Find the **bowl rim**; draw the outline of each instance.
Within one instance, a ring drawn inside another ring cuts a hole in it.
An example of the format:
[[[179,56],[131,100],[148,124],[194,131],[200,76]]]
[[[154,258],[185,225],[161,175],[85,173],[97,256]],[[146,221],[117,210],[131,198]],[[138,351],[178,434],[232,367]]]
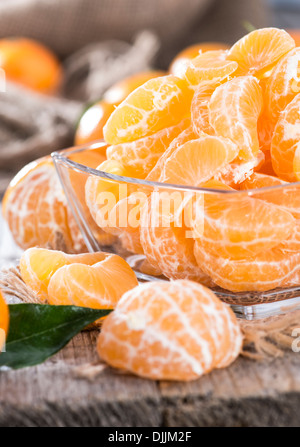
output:
[[[277,185],[260,188],[256,188],[245,190],[224,190],[186,185],[182,185],[152,181],[130,177],[115,175],[97,169],[91,168],[85,165],[74,161],[67,157],[70,155],[90,149],[100,148],[109,145],[103,140],[96,140],[88,145],[75,146],[53,152],[50,154],[55,165],[62,163],[75,170],[82,172],[86,174],[119,182],[132,184],[155,188],[185,191],[190,192],[203,192],[212,194],[237,195],[257,196],[261,192],[275,191],[295,187],[300,187],[300,181],[287,183],[282,185]]]

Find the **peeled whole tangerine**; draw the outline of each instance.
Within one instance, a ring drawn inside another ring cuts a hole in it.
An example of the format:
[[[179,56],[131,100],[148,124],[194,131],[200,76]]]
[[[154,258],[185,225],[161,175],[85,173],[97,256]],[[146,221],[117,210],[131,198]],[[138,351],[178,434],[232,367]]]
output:
[[[235,360],[240,353],[243,339],[239,325],[235,316],[229,307],[218,299],[213,292],[197,283],[186,280],[179,280],[168,282],[150,282],[135,288],[124,294],[114,310],[104,321],[97,345],[99,356],[111,366],[129,371],[140,376],[156,380],[180,380],[187,381],[195,379],[215,368],[222,368],[227,366]]]

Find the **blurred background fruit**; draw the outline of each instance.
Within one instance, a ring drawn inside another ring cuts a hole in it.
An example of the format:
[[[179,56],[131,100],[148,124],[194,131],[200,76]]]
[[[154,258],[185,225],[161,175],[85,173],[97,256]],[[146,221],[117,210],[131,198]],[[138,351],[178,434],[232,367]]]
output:
[[[5,72],[7,79],[18,83],[41,93],[56,93],[62,80],[62,67],[58,59],[50,49],[38,42],[34,40],[26,38],[8,38],[0,40],[0,66]]]

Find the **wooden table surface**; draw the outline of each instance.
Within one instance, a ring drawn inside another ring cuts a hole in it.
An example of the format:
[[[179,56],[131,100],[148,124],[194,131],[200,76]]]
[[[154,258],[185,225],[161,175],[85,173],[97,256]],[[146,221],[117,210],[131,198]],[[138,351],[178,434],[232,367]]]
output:
[[[87,365],[95,363],[98,359],[95,349],[97,331],[80,333],[58,354],[40,366],[14,371],[0,371],[0,426],[162,426],[300,426],[300,353],[287,353],[284,357],[268,363],[262,363],[240,358],[228,369],[215,371],[199,380],[187,383],[151,381],[124,374],[112,369],[107,368],[94,378],[87,378],[80,369],[87,370]],[[11,265],[21,253],[13,244],[9,234],[0,219],[2,237],[0,241],[0,267]]]
[[[36,367],[13,371],[0,371],[0,426],[151,426],[155,427],[200,426],[300,426],[300,353],[287,353],[283,358],[274,360],[270,363],[263,363],[241,358],[228,368],[216,371],[195,381],[187,383],[151,381],[124,374],[106,367],[97,377],[88,377],[79,370],[98,360],[95,350],[97,331],[83,333],[74,338],[65,349],[43,364]]]

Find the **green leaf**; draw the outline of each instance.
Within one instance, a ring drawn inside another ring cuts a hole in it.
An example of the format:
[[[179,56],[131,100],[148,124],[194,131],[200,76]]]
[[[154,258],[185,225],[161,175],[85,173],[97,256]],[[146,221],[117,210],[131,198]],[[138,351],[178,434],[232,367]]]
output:
[[[0,367],[4,366],[14,369],[18,369],[36,365],[41,363],[64,347],[74,336],[91,323],[109,314],[112,310],[103,310],[71,306],[60,306],[29,304],[15,304],[9,306],[10,314],[10,322],[9,333],[6,342],[6,351],[0,354]]]

